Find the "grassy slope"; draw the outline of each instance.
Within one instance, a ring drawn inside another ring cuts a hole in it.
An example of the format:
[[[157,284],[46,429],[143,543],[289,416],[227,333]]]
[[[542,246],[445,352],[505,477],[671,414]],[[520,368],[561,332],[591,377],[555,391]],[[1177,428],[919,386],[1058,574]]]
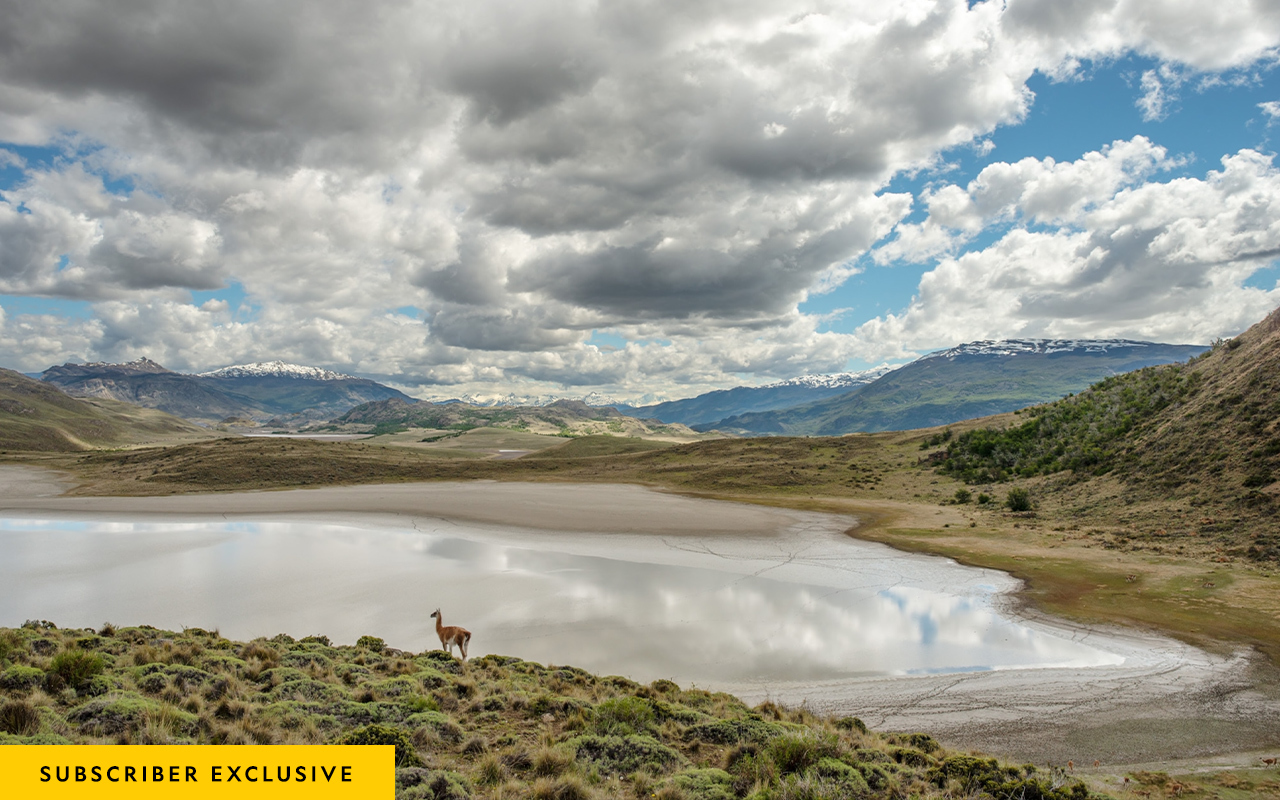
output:
[[[87,400],[71,397],[54,387],[9,370],[0,369],[0,441],[5,450],[34,451],[70,451],[209,438],[213,435],[196,425],[164,413],[110,400]]]
[[[1112,519],[1126,525],[1119,537],[1132,546],[1176,550],[1214,548],[1221,556],[1242,557],[1262,563],[1280,562],[1280,314],[1279,310],[1242,335],[1189,364],[1155,367],[1110,379],[1074,397],[1037,409],[1027,422],[1010,428],[974,430],[949,442],[941,469],[966,480],[986,480],[999,475],[1052,476],[1043,482],[1043,492],[1073,518],[1084,523]]]
[[[0,629],[0,743],[364,743],[397,745],[397,798],[559,798],[563,800],[616,797],[704,800],[867,797],[884,798],[1002,797],[1085,798],[1086,786],[1056,770],[1000,766],[993,760],[947,751],[925,734],[874,734],[854,718],[828,719],[766,703],[752,710],[735,698],[660,681],[645,686],[621,677],[598,677],[572,667],[546,666],[509,657],[486,656],[465,664],[439,650],[416,654],[387,649],[371,635],[353,646],[333,646],[322,636],[297,641],[286,635],[241,644],[198,629],[174,632],[146,628],[62,630],[37,623],[18,629]]]

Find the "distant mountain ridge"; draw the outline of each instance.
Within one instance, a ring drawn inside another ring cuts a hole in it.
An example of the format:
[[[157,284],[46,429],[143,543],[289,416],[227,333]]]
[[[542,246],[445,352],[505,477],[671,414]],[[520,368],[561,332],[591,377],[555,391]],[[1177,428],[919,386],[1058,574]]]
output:
[[[136,444],[199,440],[214,435],[185,420],[155,410],[138,408],[111,400],[74,398],[49,384],[0,367],[0,449],[27,451],[74,451],[102,447],[118,447]]]
[[[344,374],[321,368],[288,363],[277,360],[269,362],[257,362],[249,364],[230,366],[211,371],[195,374],[199,377],[226,378],[278,377],[328,381],[343,380],[360,380],[354,376]]]
[[[1033,339],[979,340],[923,355],[919,360],[934,358],[953,359],[962,356],[1037,354],[1049,354],[1061,352],[1105,352],[1116,349],[1175,346],[1141,341],[1120,339]]]
[[[881,378],[896,368],[887,364],[866,371],[816,375],[805,375],[757,387],[738,387],[710,392],[690,398],[637,407],[621,404],[614,405],[620,412],[640,418],[654,418],[663,422],[699,426],[717,422],[726,418],[752,412],[761,412],[787,408],[846,393]]]
[[[739,435],[827,435],[921,428],[1017,410],[1083,390],[1100,379],[1148,366],[1185,361],[1207,350],[1205,346],[1164,344],[1115,339],[1099,340],[1017,339],[971,342],[925,356],[884,375],[866,385],[824,400],[777,410],[743,414],[692,426],[698,430],[716,430]]]
[[[162,411],[205,424],[214,424],[222,420],[244,418],[281,427],[329,419],[366,402],[391,398],[411,399],[400,391],[367,379],[344,375],[328,370],[276,361],[233,366],[200,374],[176,373],[145,357],[122,365],[100,362],[54,366],[42,372],[40,379],[76,396],[108,398]]]

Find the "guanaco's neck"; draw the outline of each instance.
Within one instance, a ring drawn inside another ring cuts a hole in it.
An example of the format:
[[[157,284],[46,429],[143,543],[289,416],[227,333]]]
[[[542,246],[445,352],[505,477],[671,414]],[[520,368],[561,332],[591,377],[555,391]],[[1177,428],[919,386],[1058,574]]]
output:
[[[443,630],[442,614],[437,613],[436,618],[436,629],[438,633]]]

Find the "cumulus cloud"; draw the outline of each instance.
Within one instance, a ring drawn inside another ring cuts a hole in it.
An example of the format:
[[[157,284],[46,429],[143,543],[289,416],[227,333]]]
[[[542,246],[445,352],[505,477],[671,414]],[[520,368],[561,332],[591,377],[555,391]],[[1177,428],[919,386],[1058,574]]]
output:
[[[1165,152],[1138,137],[1067,165],[1031,161],[987,167],[1002,176],[997,215],[1015,214],[1024,221],[1051,218],[1058,226],[1040,231],[1019,223],[989,246],[944,259],[921,280],[919,294],[906,310],[865,323],[856,332],[868,354],[884,356],[961,340],[1007,336],[1074,337],[1119,336],[1173,342],[1201,342],[1248,326],[1280,303],[1280,289],[1265,290],[1242,285],[1252,275],[1280,256],[1280,174],[1270,157],[1248,149],[1223,159],[1221,168],[1199,178],[1180,178],[1163,182],[1135,182],[1133,177],[1165,162]],[[992,184],[979,177],[964,191],[975,208]]]
[[[852,337],[823,333],[796,309],[809,296],[839,286],[895,227],[899,234],[875,252],[882,262],[952,255],[994,221],[1036,220],[1066,236],[1171,163],[1159,147],[1135,140],[1066,165],[1030,160],[985,171],[973,185],[934,187],[921,198],[929,219],[903,226],[911,198],[884,190],[893,176],[934,166],[946,148],[982,145],[997,126],[1019,123],[1034,100],[1025,83],[1035,71],[1068,77],[1085,61],[1136,52],[1155,58],[1152,113],[1165,113],[1175,80],[1269,63],[1280,40],[1280,14],[1272,5],[1231,0],[1206,5],[1178,0],[937,0],[898,4],[790,4],[767,0],[670,4],[395,0],[357,7],[331,0],[194,5],[173,0],[138,0],[106,8],[86,0],[0,1],[0,141],[57,148],[63,157],[35,167],[0,149],[25,176],[0,199],[0,293],[92,300],[94,320],[66,322],[65,358],[142,355],[197,369],[253,358],[284,357],[430,385],[523,379],[572,385],[724,384],[746,371],[763,377],[838,367],[878,330],[880,350],[905,349],[923,336],[887,318]],[[244,287],[252,313],[193,305],[188,295],[233,281]],[[606,354],[586,343],[593,329],[611,329],[640,343]],[[1113,281],[1120,268],[1089,273]]]

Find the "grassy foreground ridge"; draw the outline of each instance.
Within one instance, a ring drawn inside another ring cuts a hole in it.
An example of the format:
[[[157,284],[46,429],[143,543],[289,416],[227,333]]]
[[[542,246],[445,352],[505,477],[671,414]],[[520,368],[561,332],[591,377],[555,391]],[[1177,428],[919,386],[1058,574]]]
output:
[[[439,650],[415,654],[385,647],[381,639],[364,635],[355,646],[333,646],[324,635],[296,640],[285,634],[242,644],[197,628],[174,632],[147,627],[62,630],[46,621],[32,621],[17,629],[0,629],[0,744],[179,743],[394,744],[397,757],[397,798],[662,798],[669,800],[974,797],[1083,800],[1090,790],[1060,770],[1000,764],[994,759],[946,750],[925,734],[882,734],[870,731],[856,718],[829,719],[767,703],[751,709],[731,695],[682,688],[664,679],[645,686],[620,676],[599,677],[570,666],[547,666],[492,654],[464,663]]]

